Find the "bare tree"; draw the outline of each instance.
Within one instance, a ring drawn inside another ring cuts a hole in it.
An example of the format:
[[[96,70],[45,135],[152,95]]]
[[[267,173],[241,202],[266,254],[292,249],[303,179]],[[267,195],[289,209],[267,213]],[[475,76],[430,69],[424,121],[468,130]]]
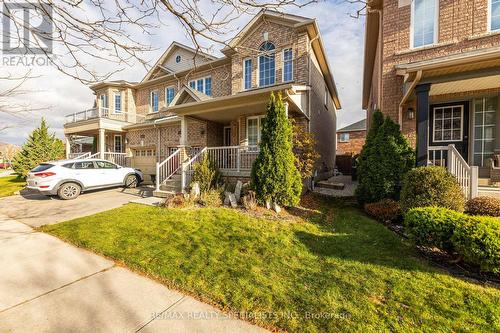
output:
[[[11,28],[8,36],[18,49],[22,49],[26,55],[42,54],[50,59],[52,65],[65,74],[86,83],[92,83],[108,79],[114,74],[130,66],[138,64],[149,70],[149,52],[156,50],[150,45],[143,41],[144,37],[153,36],[160,28],[164,28],[168,19],[175,18],[180,24],[197,51],[211,52],[214,45],[227,46],[229,39],[238,28],[237,23],[241,16],[247,14],[254,14],[261,10],[271,9],[277,11],[283,11],[290,7],[301,8],[319,0],[214,0],[202,2],[197,0],[144,0],[136,2],[129,0],[58,0],[36,0],[25,4],[19,9],[19,4],[4,2],[2,16],[10,21]],[[33,20],[38,14],[38,21],[42,20],[41,26],[36,26],[17,12],[27,10]],[[99,70],[95,69],[97,62],[101,64]]]

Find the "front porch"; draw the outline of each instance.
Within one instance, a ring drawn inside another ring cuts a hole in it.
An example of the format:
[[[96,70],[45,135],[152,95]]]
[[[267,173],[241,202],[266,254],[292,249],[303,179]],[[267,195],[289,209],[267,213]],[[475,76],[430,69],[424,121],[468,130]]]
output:
[[[445,166],[457,177],[467,197],[476,197],[483,186],[495,186],[500,180],[500,160],[495,156],[500,155],[500,119],[500,49],[490,50],[472,51],[468,53],[448,56],[431,60],[401,65],[397,66],[397,71],[404,79],[404,96],[400,103],[399,116],[404,132],[416,131],[417,165],[438,165]]]

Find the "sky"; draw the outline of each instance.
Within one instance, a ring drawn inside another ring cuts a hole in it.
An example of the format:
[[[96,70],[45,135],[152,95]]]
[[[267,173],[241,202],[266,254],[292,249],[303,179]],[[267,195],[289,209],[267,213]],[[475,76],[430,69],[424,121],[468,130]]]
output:
[[[291,8],[286,12],[317,19],[326,51],[342,105],[342,109],[337,111],[337,129],[364,118],[366,114],[361,108],[364,28],[364,17],[354,18],[350,16],[358,6],[341,0],[324,1],[301,8]],[[9,128],[0,131],[0,142],[7,142],[21,145],[25,141],[29,134],[39,123],[42,116],[46,119],[51,129],[58,137],[63,138],[63,126],[66,115],[92,108],[94,100],[94,96],[89,88],[81,82],[62,73],[52,66],[8,66],[2,63],[0,65],[0,73],[18,73],[31,68],[31,78],[22,86],[23,94],[11,98],[6,102],[28,104],[33,108],[39,110],[14,116],[7,115],[0,112],[0,129],[8,124]],[[133,33],[142,43],[154,45],[155,50],[146,55],[152,65],[174,40],[188,45],[192,44],[174,16],[166,16],[162,27],[151,36]],[[142,66],[136,65],[127,68],[110,79],[122,79],[139,82],[147,72]],[[233,27],[241,29],[252,17],[243,15]],[[201,0],[201,5],[210,10],[210,2]],[[8,87],[0,79],[0,92]],[[92,64],[96,61],[88,55],[85,62]],[[105,70],[101,67],[95,66],[94,70]],[[222,56],[217,51],[213,55]],[[54,49],[57,54],[57,44]]]

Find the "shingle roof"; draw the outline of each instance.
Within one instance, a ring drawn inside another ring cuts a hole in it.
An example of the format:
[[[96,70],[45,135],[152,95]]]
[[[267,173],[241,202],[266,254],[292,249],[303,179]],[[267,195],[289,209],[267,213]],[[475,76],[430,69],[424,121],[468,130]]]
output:
[[[363,119],[363,120],[353,123],[342,128],[337,130],[338,133],[342,132],[346,132],[359,131],[366,130],[366,119]]]

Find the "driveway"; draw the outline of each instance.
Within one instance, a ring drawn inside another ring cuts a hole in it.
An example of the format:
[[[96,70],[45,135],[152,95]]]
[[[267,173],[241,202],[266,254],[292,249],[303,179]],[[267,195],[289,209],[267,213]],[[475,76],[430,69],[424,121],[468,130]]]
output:
[[[228,317],[216,309],[193,298],[170,289],[152,280],[117,265],[112,261],[90,252],[73,246],[47,234],[37,232],[30,227],[56,222],[113,208],[141,195],[138,191],[131,193],[123,192],[119,189],[84,194],[75,200],[67,201],[40,197],[32,194],[5,198],[0,200],[0,262],[2,266],[0,277],[0,332],[192,332],[267,332],[242,320]]]
[[[26,190],[21,191],[21,195],[0,198],[0,213],[8,217],[33,227],[37,227],[46,224],[53,224],[79,217],[86,216],[122,206],[132,200],[145,196],[151,195],[151,190],[144,188],[132,189],[114,188],[114,189],[86,192],[82,194],[77,198],[73,200],[61,200],[55,197],[48,197],[32,191]]]

